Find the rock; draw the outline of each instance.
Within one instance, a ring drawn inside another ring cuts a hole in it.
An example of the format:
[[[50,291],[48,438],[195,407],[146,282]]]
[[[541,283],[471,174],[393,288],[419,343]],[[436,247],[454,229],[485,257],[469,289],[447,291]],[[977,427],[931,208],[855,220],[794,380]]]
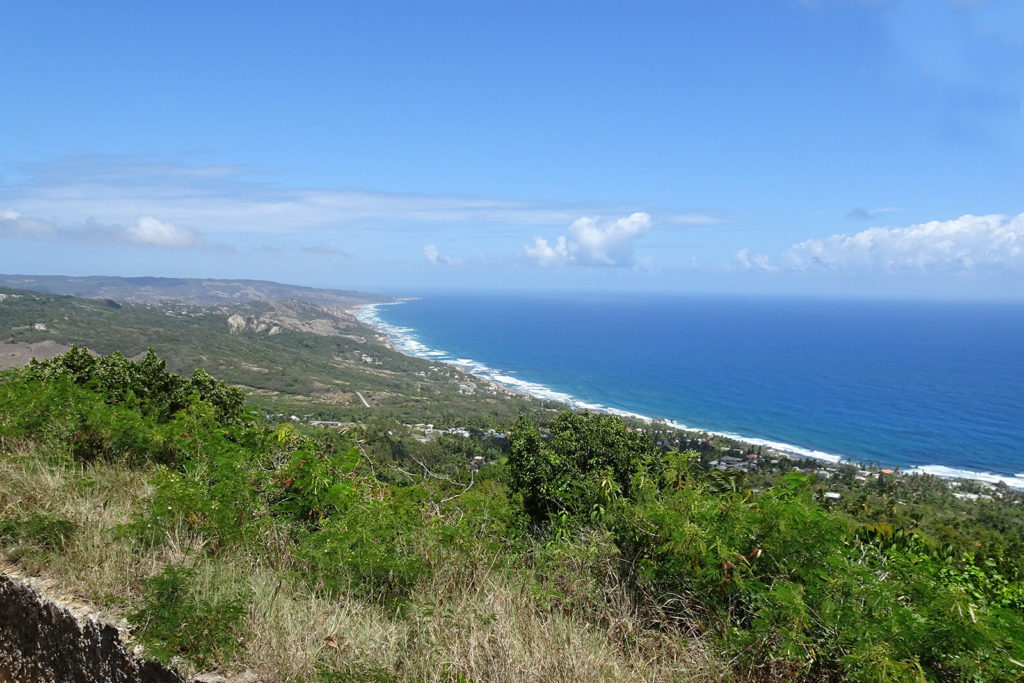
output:
[[[190,679],[191,683],[260,683],[260,680],[255,673],[247,671],[236,675],[228,676],[213,672],[199,674]]]
[[[142,659],[130,652],[122,640],[122,634],[115,624],[99,619],[92,610],[83,610],[80,603],[64,600],[69,606],[63,606],[46,595],[48,583],[19,577],[6,570],[0,573],[0,681],[66,681],[70,683],[185,683],[181,676],[156,661]]]
[[[228,317],[227,321],[229,332],[235,334],[241,332],[246,328],[247,321],[244,317],[238,314],[233,314]]]

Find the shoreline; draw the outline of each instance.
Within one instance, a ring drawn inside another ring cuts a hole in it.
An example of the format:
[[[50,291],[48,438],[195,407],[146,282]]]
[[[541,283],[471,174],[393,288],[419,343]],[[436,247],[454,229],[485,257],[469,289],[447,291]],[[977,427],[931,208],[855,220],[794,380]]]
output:
[[[833,453],[755,437],[692,427],[671,418],[656,418],[583,400],[570,394],[558,391],[541,384],[517,378],[471,359],[457,358],[442,350],[428,347],[415,338],[415,329],[388,324],[378,316],[378,307],[402,304],[420,297],[410,297],[391,302],[366,304],[355,307],[353,312],[356,320],[371,327],[383,337],[387,346],[400,353],[453,366],[461,371],[510,393],[536,399],[565,403],[572,410],[586,410],[636,419],[648,423],[660,422],[680,431],[723,437],[749,445],[767,448],[784,457],[797,460],[810,460],[856,466],[868,470],[868,465],[856,459]],[[1006,475],[947,466],[948,465],[925,465],[898,466],[904,474],[927,474],[944,479],[978,481],[992,484],[1003,483],[1013,489],[1024,490],[1024,473]],[[879,464],[874,469],[880,469],[883,465]]]

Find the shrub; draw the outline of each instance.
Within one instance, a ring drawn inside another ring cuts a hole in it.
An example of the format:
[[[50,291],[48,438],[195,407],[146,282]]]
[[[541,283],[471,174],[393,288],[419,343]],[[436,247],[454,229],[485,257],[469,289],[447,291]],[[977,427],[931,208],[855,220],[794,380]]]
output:
[[[169,565],[146,582],[141,601],[129,617],[140,639],[154,656],[166,663],[177,657],[185,657],[200,666],[211,666],[225,663],[239,647],[243,623],[248,611],[251,590],[222,577],[213,577],[217,584],[216,591],[201,585],[195,569]]]
[[[202,428],[201,417],[186,424],[174,423],[182,431],[183,447],[191,450],[183,460],[180,467],[160,469],[155,476],[155,489],[148,512],[136,518],[131,527],[147,543],[159,542],[170,530],[182,525],[207,539],[215,549],[245,541],[259,519],[268,513],[268,505],[264,498],[267,474],[261,470],[253,454],[235,440],[233,433]]]
[[[31,360],[25,377],[45,383],[65,378],[77,385],[90,387],[112,405],[124,403],[138,405],[140,412],[161,422],[169,420],[172,416],[198,401],[206,402],[214,408],[218,421],[226,425],[244,420],[244,395],[240,389],[216,380],[204,370],[198,368],[189,379],[164,370],[166,364],[150,348],[142,362],[131,361],[118,352],[105,356],[93,356],[84,348],[74,346],[68,352],[43,361]]]
[[[644,435],[631,429],[619,417],[600,414],[565,412],[556,417],[550,427],[551,437],[546,443],[528,418],[521,416],[510,434],[511,447],[508,463],[511,491],[521,494],[524,507],[535,523],[539,523],[562,511],[575,515],[603,514],[607,507],[620,499],[636,499],[659,484],[664,467],[661,451]]]
[[[338,504],[330,515],[319,521],[318,528],[297,535],[294,553],[308,564],[307,578],[315,584],[321,584],[334,593],[351,591],[359,595],[384,602],[401,603],[417,582],[431,570],[418,551],[419,547],[425,544],[430,534],[420,515],[421,503],[415,492],[405,488],[398,500],[380,500],[374,489],[365,485],[354,484],[335,500]]]

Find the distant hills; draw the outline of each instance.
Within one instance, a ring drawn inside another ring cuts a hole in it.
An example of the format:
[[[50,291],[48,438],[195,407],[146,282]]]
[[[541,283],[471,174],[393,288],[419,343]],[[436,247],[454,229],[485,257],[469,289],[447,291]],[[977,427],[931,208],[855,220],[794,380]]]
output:
[[[108,299],[121,302],[152,303],[175,301],[198,305],[210,305],[257,301],[296,300],[312,304],[346,308],[362,304],[393,301],[394,298],[364,292],[306,287],[261,280],[143,277],[92,276],[83,277],[0,274],[0,286],[45,293],[67,295],[91,299]]]
[[[431,422],[450,426],[510,424],[521,411],[542,417],[547,403],[513,395],[450,366],[405,355],[386,345],[386,338],[353,317],[355,306],[396,299],[360,292],[309,288],[264,281],[240,280],[0,275],[0,370],[27,364],[31,358],[48,358],[78,344],[102,355],[118,351],[131,358],[141,358],[150,346],[167,361],[167,370],[188,374],[201,367],[218,378],[243,388],[251,401],[273,411],[323,419],[346,420],[390,417],[405,422]]]

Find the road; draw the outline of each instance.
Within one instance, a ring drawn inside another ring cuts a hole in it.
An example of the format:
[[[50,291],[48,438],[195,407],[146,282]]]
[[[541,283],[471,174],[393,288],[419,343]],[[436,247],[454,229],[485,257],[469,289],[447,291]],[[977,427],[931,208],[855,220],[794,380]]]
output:
[[[364,405],[364,406],[368,408],[372,407],[370,405],[359,391],[355,392]]]

